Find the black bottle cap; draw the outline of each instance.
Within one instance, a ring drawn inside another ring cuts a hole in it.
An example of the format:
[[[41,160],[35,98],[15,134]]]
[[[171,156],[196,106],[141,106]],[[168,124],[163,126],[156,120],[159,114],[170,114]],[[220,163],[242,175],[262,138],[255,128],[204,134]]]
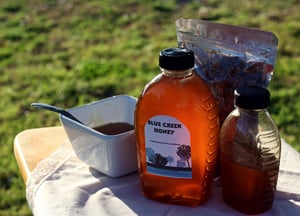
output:
[[[269,107],[270,103],[270,95],[269,91],[265,88],[261,87],[255,87],[248,86],[244,87],[241,87],[237,88],[234,92],[235,99],[234,100],[234,104],[239,107],[241,108],[248,109],[265,109]]]
[[[193,51],[188,49],[182,48],[168,48],[161,51],[159,57],[159,66],[164,69],[169,70],[184,70],[195,67],[194,66],[194,61],[195,63],[194,55]]]

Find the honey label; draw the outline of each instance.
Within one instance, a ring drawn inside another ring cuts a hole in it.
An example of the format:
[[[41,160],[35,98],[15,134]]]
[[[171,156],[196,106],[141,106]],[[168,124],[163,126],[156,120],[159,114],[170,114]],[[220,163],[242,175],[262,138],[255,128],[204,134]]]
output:
[[[146,154],[147,172],[153,174],[169,177],[180,178],[192,178],[192,165],[191,156],[190,133],[187,127],[181,122],[177,119],[171,116],[163,115],[158,115],[149,119],[146,123],[144,128],[145,134]]]

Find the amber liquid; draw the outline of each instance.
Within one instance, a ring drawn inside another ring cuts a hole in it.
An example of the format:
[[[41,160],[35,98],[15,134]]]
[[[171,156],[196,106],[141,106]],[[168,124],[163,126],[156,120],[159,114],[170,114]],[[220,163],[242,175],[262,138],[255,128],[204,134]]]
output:
[[[114,123],[110,123],[95,127],[93,129],[101,133],[108,135],[115,135],[127,132],[134,129],[134,126],[128,123],[124,122],[118,122]]]
[[[237,210],[247,214],[258,214],[263,212],[271,208],[274,198],[276,187],[278,172],[277,168],[262,170],[248,168],[240,165],[236,163],[221,155],[222,172],[221,176],[222,180],[223,197],[225,202],[232,207]]]
[[[137,141],[137,146],[140,178],[143,192],[146,197],[169,203],[194,206],[198,205],[207,199],[209,194],[214,174],[218,148],[219,124],[218,114],[214,99],[210,92],[209,88],[205,85],[198,75],[193,74],[184,78],[179,77],[177,78],[167,76],[159,75],[148,84],[139,98],[136,109],[135,118],[135,126]],[[182,122],[190,131],[192,168],[192,178],[178,178],[161,176],[153,174],[147,172],[146,162],[145,141],[145,136],[144,127],[149,118],[157,115],[168,115],[176,118]]]

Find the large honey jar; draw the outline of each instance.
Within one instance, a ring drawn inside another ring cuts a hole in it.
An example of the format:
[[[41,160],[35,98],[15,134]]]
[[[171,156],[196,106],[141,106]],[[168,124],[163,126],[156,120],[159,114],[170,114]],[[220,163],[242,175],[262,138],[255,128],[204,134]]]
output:
[[[190,49],[174,48],[169,48],[160,52],[159,59],[159,65],[162,72],[147,84],[138,99],[135,114],[135,126],[140,179],[143,192],[146,197],[169,203],[195,206],[200,204],[208,198],[214,176],[218,149],[219,129],[219,120],[217,108],[214,98],[205,82],[194,71],[194,54]]]

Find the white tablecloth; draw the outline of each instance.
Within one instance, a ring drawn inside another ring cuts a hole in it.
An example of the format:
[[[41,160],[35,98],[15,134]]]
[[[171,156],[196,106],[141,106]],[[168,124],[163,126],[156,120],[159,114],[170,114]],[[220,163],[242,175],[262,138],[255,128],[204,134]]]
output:
[[[48,158],[41,162],[28,178],[26,190],[27,199],[34,215],[52,216],[57,215],[69,216],[81,215],[96,216],[103,215],[157,215],[155,216],[164,215],[211,215],[243,215],[232,209],[223,203],[221,193],[221,186],[217,183],[213,186],[210,199],[199,207],[188,207],[164,204],[143,197],[140,186],[138,174],[134,173],[120,178],[110,178],[90,168],[75,157],[71,147],[62,142],[62,146]],[[282,148],[280,170],[277,187],[277,191],[273,206],[270,210],[260,215],[300,215],[300,154],[290,147],[286,142],[282,141]]]

